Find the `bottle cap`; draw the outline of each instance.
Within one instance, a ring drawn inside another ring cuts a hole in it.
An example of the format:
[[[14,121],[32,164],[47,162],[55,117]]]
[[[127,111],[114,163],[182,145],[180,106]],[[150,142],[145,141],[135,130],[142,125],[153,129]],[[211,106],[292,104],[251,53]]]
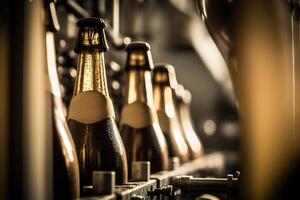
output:
[[[126,70],[141,70],[150,71],[154,68],[153,63],[152,56],[150,50],[150,46],[148,43],[144,42],[133,42],[128,45],[127,45],[126,49],[127,53]]]
[[[103,19],[99,18],[92,17],[90,18],[84,18],[80,19],[77,23],[79,30],[75,43],[74,51],[77,53],[85,52],[85,51],[89,52],[94,51],[107,52],[108,48],[106,37],[104,30],[106,26],[106,25]]]
[[[127,45],[126,50],[126,51],[130,52],[129,51],[139,50],[137,51],[146,51],[150,50],[150,45],[146,42],[139,41],[135,42],[131,42],[131,43]]]
[[[77,25],[80,28],[91,27],[95,27],[106,28],[106,24],[104,20],[100,18],[92,17],[88,17],[90,18],[82,18],[78,20]]]
[[[154,69],[153,72],[153,80],[154,84],[158,84],[162,85],[169,86],[173,89],[176,89],[177,86],[177,82],[175,70],[173,66],[169,64],[165,63],[159,63],[157,64],[156,64]]]

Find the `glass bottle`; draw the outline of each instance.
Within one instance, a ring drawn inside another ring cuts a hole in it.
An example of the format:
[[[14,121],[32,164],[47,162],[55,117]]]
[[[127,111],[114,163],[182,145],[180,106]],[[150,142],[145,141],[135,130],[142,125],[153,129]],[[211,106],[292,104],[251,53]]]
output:
[[[184,138],[188,146],[188,147],[190,154],[190,159],[193,160],[198,158],[202,156],[203,154],[203,147],[194,129],[193,121],[192,120],[190,110],[190,103],[191,105],[192,96],[190,92],[181,85],[179,83],[178,85],[174,92],[176,97],[176,109],[179,122]]]
[[[80,190],[79,185],[79,172],[78,161],[74,143],[64,114],[65,108],[61,98],[61,93],[58,79],[57,70],[55,46],[54,33],[59,30],[59,26],[53,23],[56,13],[54,8],[51,13],[49,7],[44,11],[47,15],[46,26],[46,38],[47,74],[46,78],[47,82],[47,89],[50,101],[48,105],[50,105],[51,115],[50,124],[53,135],[53,199],[78,199]],[[55,6],[52,1],[48,6]]]
[[[170,157],[178,157],[181,163],[187,162],[189,159],[189,153],[187,145],[183,137],[179,123],[176,114],[175,105],[173,99],[172,88],[176,89],[177,83],[174,67],[168,64],[161,63],[156,65],[155,66],[153,74],[154,98],[154,102],[157,112],[160,126],[165,136],[168,145],[169,153]]]
[[[77,75],[73,97],[70,103],[68,118],[68,123],[73,136],[79,161],[81,190],[83,186],[92,185],[92,171],[116,171],[116,184],[123,184],[127,182],[127,161],[125,149],[116,125],[113,105],[108,92],[104,60],[104,54],[108,49],[104,31],[105,23],[102,19],[96,18],[83,18],[78,21],[79,32],[76,41],[74,50],[78,55]]]

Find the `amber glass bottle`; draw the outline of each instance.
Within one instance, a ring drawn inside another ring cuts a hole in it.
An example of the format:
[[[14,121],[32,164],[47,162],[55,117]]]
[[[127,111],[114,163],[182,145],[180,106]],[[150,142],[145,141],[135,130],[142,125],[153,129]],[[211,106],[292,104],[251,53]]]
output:
[[[166,138],[167,144],[168,144],[169,152],[170,157],[178,157],[182,163],[189,161],[189,153],[187,145],[182,134],[180,126],[176,115],[175,104],[173,99],[172,88],[176,88],[177,82],[174,67],[168,64],[162,64],[164,63],[155,65],[153,76],[154,94],[154,102],[157,112],[159,119],[159,123],[162,130]]]
[[[59,84],[58,80],[57,73],[54,43],[54,34],[51,32],[47,32],[46,35],[47,59],[48,71],[49,83],[52,99],[51,97],[52,105],[52,111],[51,115],[52,119],[53,143],[53,180],[54,198],[56,199],[60,198],[67,199],[75,199],[79,198],[79,173],[78,162],[74,143],[64,114],[63,105],[59,88]]]
[[[55,47],[54,34],[59,28],[59,26],[54,26],[52,22],[53,21],[52,17],[57,14],[54,9],[51,16],[49,7],[46,7],[45,12],[47,16],[46,25],[46,42],[47,74],[46,78],[48,87],[47,89],[50,101],[48,105],[52,107],[47,110],[51,111],[50,125],[52,129],[53,143],[53,199],[79,199],[79,170],[77,157],[74,142],[67,124],[64,112],[65,109],[62,101],[57,72],[56,57]]]
[[[78,55],[77,75],[73,97],[70,104],[68,116],[68,123],[73,136],[79,161],[80,173],[80,186],[92,185],[92,172],[97,170],[106,171],[116,171],[116,184],[122,184],[127,182],[127,161],[125,149],[115,122],[113,105],[108,93],[104,59],[104,54],[108,49],[104,31],[105,25],[104,21],[98,18],[85,18],[79,20],[77,24],[79,28],[79,32],[75,45],[75,51]]]
[[[190,106],[192,97],[191,93],[182,86],[179,83],[174,92],[176,97],[176,109],[179,122],[184,137],[189,149],[190,155],[190,159],[196,159],[202,156],[203,154],[203,147],[194,129],[192,118],[191,119]]]
[[[126,49],[127,50],[126,75],[127,78],[125,88],[124,106],[121,115],[121,127],[120,132],[125,145],[129,164],[133,161],[151,161],[151,173],[166,170],[168,169],[168,148],[163,134],[160,128],[153,100],[153,92],[151,75],[151,71],[153,68],[153,63],[149,44],[142,42],[135,42],[128,45]]]

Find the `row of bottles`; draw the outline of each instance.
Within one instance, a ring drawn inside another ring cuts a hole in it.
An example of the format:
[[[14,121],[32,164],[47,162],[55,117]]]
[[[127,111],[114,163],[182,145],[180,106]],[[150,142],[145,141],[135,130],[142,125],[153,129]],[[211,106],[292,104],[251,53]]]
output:
[[[75,51],[78,55],[77,76],[73,96],[68,110],[67,123],[62,111],[56,109],[62,106],[58,95],[54,98],[56,113],[56,125],[60,132],[54,135],[61,137],[59,145],[64,145],[62,153],[67,170],[70,193],[73,198],[79,198],[79,191],[83,192],[83,187],[92,185],[92,171],[116,171],[116,184],[126,184],[131,177],[131,162],[136,161],[151,161],[151,173],[168,170],[168,161],[170,157],[178,157],[181,163],[193,160],[202,156],[203,152],[202,146],[193,128],[189,106],[191,99],[191,94],[177,83],[174,67],[168,64],[158,64],[154,66],[149,44],[142,42],[133,42],[126,47],[127,57],[124,75],[126,78],[125,87],[124,103],[121,113],[119,129],[116,122],[113,104],[108,92],[105,68],[104,55],[108,48],[104,31],[105,23],[101,18],[85,18],[79,20],[77,24],[79,29],[78,36],[75,43]],[[49,77],[56,66],[52,60],[48,65]],[[73,152],[74,145],[77,153]],[[50,36],[52,44],[54,39]]]
[[[168,169],[168,150],[166,141],[158,123],[158,118],[154,108],[151,75],[151,70],[154,68],[151,56],[150,47],[147,43],[137,42],[128,45],[126,49],[128,55],[125,69],[127,78],[125,87],[126,89],[124,100],[124,105],[122,109],[120,122],[121,126],[120,130],[127,153],[129,165],[129,173],[131,172],[130,165],[132,161],[151,161],[151,172],[163,171]]]

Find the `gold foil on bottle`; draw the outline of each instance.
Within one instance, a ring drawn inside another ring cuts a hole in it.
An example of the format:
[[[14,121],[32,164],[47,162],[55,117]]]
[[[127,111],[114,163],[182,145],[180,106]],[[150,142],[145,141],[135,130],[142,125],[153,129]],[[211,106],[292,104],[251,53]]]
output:
[[[79,55],[78,66],[78,75],[74,91],[74,96],[81,92],[88,91],[97,91],[103,94],[104,96],[109,97],[107,86],[105,68],[104,57],[103,53],[99,52],[84,52]]]

